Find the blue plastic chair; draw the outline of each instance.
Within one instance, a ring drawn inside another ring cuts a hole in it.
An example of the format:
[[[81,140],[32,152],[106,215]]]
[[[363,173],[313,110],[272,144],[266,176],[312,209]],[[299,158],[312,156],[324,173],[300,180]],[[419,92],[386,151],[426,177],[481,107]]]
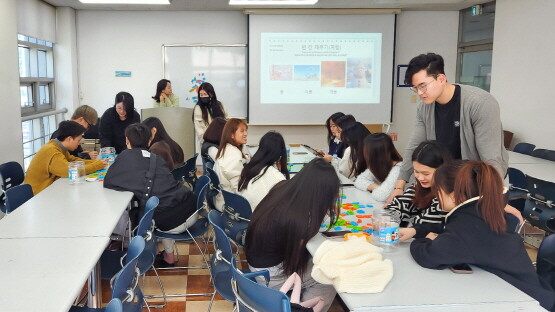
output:
[[[29,184],[23,184],[12,187],[5,191],[6,201],[6,212],[7,214],[13,211],[33,197],[33,193],[32,188]]]
[[[143,238],[139,236],[135,236],[130,242],[127,255],[128,260],[124,267],[116,274],[112,280],[112,299],[119,299],[122,307],[121,311],[130,312],[140,312],[142,309],[142,304],[144,300],[142,293],[138,285],[138,280],[140,273],[137,267],[137,263],[139,258],[145,249],[145,242]],[[84,307],[73,306],[68,312],[101,311],[109,311],[106,309],[99,309]]]
[[[547,235],[543,240],[538,250],[536,266],[537,272],[541,281],[552,287],[555,287],[555,235]]]
[[[555,233],[555,183],[546,181],[529,176],[527,176],[527,180],[529,193],[527,197],[523,213],[524,218],[533,225],[549,233]]]
[[[538,158],[547,159],[547,155],[549,150],[545,149],[536,149],[532,151],[531,156],[538,157]]]
[[[508,213],[506,213],[505,216],[507,231],[508,232],[512,232],[519,233],[523,224],[524,223],[521,223],[519,217],[518,219],[515,215]]]
[[[213,168],[215,162],[210,156],[206,155],[207,156],[200,156],[202,157],[203,169],[203,174],[206,175],[208,174],[206,170],[207,167],[211,169]]]
[[[513,150],[515,152],[528,155],[531,155],[536,146],[533,144],[521,142],[521,143],[516,144]]]
[[[137,267],[143,277],[152,268],[158,280],[164,301],[163,305],[152,305],[151,307],[161,308],[166,306],[167,302],[164,288],[159,275],[156,269],[153,265],[157,251],[157,238],[153,235],[154,231],[154,226],[153,215],[159,204],[159,199],[155,195],[149,199],[145,205],[144,214],[134,232],[135,236],[142,236],[145,240],[145,252],[142,253],[138,260]],[[111,279],[114,275],[126,262],[126,252],[117,250],[115,251],[105,251],[101,257],[101,279]],[[153,296],[144,296],[150,298]]]
[[[232,289],[235,295],[239,311],[254,311],[277,312],[291,312],[291,307],[289,299],[285,294],[278,290],[270,288],[264,285],[258,283],[250,279],[248,275],[241,273],[236,267],[234,257],[231,262],[232,270]]]
[[[183,233],[179,234],[171,234],[158,231],[154,231],[157,238],[164,238],[176,241],[194,242],[201,254],[206,265],[207,266],[170,267],[166,268],[158,268],[159,270],[186,269],[194,268],[205,269],[209,267],[208,259],[206,255],[208,250],[208,242],[205,236],[208,230],[208,218],[202,216],[207,216],[205,204],[206,197],[206,193],[209,187],[210,179],[206,176],[201,176],[198,180],[195,186],[195,190],[197,207],[196,211],[188,218],[188,222],[197,218],[199,219]],[[201,294],[177,294],[167,295],[172,297],[191,296],[211,296],[213,293],[203,293]],[[196,239],[201,239],[205,247],[203,250]]]
[[[233,242],[240,246],[244,246],[244,242],[248,225],[252,214],[252,210],[248,201],[241,195],[222,190],[225,203],[223,214],[225,221],[224,231]]]
[[[211,181],[210,188],[207,193],[207,201],[209,208],[214,210],[223,211],[223,207],[219,210],[217,206],[216,203],[218,197],[223,198],[222,193],[222,188],[220,183],[219,178],[215,171],[211,168],[209,167],[205,167],[206,171]]]
[[[0,195],[0,211],[6,213],[5,200],[5,191],[11,188],[21,184],[24,180],[24,173],[23,169],[19,163],[11,161],[13,162],[7,162],[0,165],[1,190],[4,191]]]
[[[528,191],[528,187],[525,174],[521,171],[517,169],[513,168],[508,168],[509,184],[509,189],[508,196],[509,204],[517,209],[522,212],[524,208],[525,204],[525,199],[527,195]]]
[[[183,165],[171,171],[172,175],[173,175],[175,180],[181,181],[192,189],[194,189],[196,183],[198,179],[196,173],[197,173],[196,164],[196,160],[198,156],[198,153],[195,153],[195,155],[186,161]]]

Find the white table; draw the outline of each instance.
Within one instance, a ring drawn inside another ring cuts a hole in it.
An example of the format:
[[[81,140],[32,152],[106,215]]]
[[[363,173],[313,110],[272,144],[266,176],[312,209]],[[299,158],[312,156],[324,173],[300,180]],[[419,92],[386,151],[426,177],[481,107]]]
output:
[[[508,151],[509,157],[509,166],[512,167],[516,164],[542,164],[549,165],[553,164],[555,167],[555,162],[537,157],[510,151]]]
[[[536,300],[527,295],[495,275],[473,266],[474,274],[456,274],[448,270],[434,270],[422,268],[413,260],[409,250],[410,242],[399,243],[397,250],[384,253],[384,257],[392,260],[394,271],[393,278],[382,293],[374,294],[353,294],[339,293],[342,299],[351,311],[391,311],[395,310],[414,311],[525,311],[545,311]],[[359,202],[363,204],[372,204],[372,200],[368,193],[349,187],[340,191],[348,196],[343,202]],[[311,254],[315,253],[318,247],[326,238],[322,234],[318,234],[308,242],[307,248]]]
[[[68,179],[59,179],[51,185],[14,211],[0,220],[0,238],[65,237],[89,237],[96,236],[109,237],[118,221],[128,205],[133,195],[131,192],[120,192],[103,188],[102,182],[86,182],[71,186]]]
[[[97,261],[109,241],[109,237],[80,237],[76,238],[30,238],[0,239],[0,291],[0,311],[25,312],[32,311],[53,312],[68,311],[74,300],[78,296]]]

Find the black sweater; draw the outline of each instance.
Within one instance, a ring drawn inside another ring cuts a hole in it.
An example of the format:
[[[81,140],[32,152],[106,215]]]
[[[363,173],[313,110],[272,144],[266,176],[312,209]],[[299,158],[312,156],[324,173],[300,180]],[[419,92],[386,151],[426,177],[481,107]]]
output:
[[[195,198],[194,193],[174,179],[165,161],[162,157],[157,157],[155,175],[150,196],[157,196],[160,201],[159,206],[155,209],[154,218],[156,227],[163,231],[167,231],[173,229],[182,224],[195,212],[196,208]],[[136,198],[141,198],[145,188],[146,182],[146,175],[150,166],[149,152],[138,148],[124,150],[110,167],[104,179],[104,187],[120,191],[129,191],[133,192]],[[142,211],[145,207],[140,207]]]
[[[498,276],[535,299],[545,308],[551,310],[555,301],[555,294],[552,290],[542,286],[523,245],[523,239],[516,233],[506,232],[499,234],[492,231],[482,218],[476,199],[459,206],[447,216],[444,231],[434,240],[423,238],[416,239],[411,243],[410,250],[415,261],[423,267],[433,269],[443,269],[461,263],[466,263],[477,266]]]
[[[344,143],[340,141],[341,142],[336,143],[333,138],[329,143],[329,155],[336,155],[336,157],[341,158],[343,157],[344,149]]]
[[[135,111],[133,111],[133,118],[129,117],[122,121],[113,106],[105,111],[101,118],[99,127],[100,143],[101,147],[114,147],[118,155],[121,152],[126,149],[125,138],[125,128],[131,124],[140,122],[140,115]]]

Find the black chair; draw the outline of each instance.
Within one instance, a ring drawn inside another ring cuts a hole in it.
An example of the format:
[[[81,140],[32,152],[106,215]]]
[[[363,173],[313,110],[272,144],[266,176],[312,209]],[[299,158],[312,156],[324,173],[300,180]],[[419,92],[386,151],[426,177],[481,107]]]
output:
[[[550,286],[555,289],[555,235],[549,235],[544,238],[540,246],[538,251],[536,265],[537,273],[541,281],[545,284]]]
[[[523,213],[523,216],[533,225],[547,232],[551,233],[555,232],[555,183],[542,180],[529,176],[527,176],[528,188],[529,193],[527,197]]]
[[[515,152],[528,155],[531,155],[536,146],[533,144],[521,142],[521,143],[516,144],[513,150]]]
[[[536,149],[532,151],[531,156],[538,157],[538,158],[547,159],[548,150],[546,149]]]
[[[0,165],[0,173],[2,194],[0,194],[0,210],[6,214],[5,199],[5,191],[13,187],[21,184],[24,180],[24,173],[23,169],[19,163],[11,161]]]
[[[28,184],[22,184],[10,188],[5,192],[6,202],[5,200],[6,214],[10,213],[16,209],[34,196],[31,186]]]
[[[515,168],[508,168],[509,184],[508,200],[510,205],[516,208],[522,212],[523,211],[528,191],[528,186],[525,174],[521,171]]]
[[[175,169],[171,172],[174,177],[174,179],[178,181],[182,181],[186,186],[190,187],[190,189],[194,189],[195,184],[198,179],[197,174],[196,176],[197,171],[196,166],[196,160],[198,156],[197,152],[193,157],[189,159],[181,166]]]

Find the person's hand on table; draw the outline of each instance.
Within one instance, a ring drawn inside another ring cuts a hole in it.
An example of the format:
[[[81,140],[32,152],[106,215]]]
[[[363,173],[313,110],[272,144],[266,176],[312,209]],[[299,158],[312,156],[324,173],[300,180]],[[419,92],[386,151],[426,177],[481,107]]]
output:
[[[426,239],[427,238],[431,240],[433,240],[438,237],[438,234],[436,233],[430,232],[430,233],[426,235]]]
[[[402,242],[414,237],[416,233],[416,230],[413,228],[399,228],[399,232],[400,238],[399,236],[399,241]]]
[[[322,158],[326,161],[330,163],[332,162],[333,158],[333,156],[331,155],[324,155]]]

